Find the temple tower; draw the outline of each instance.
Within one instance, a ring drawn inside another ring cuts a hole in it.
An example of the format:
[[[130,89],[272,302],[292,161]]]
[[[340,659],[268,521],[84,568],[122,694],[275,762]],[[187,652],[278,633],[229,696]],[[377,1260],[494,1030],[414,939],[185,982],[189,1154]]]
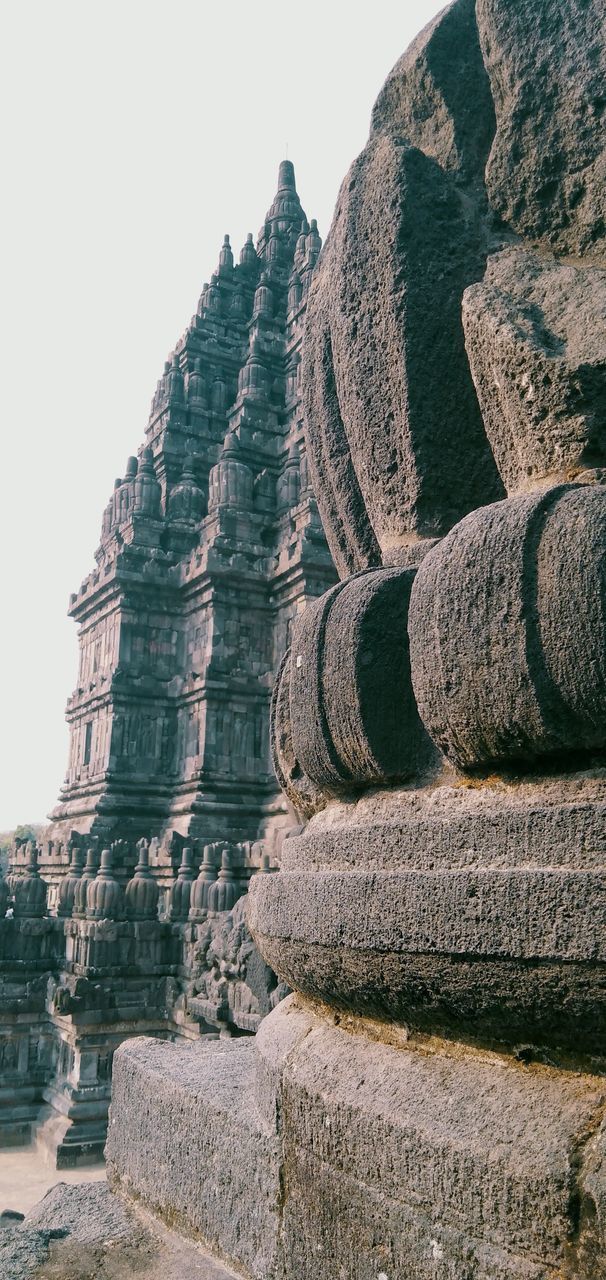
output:
[[[135,842],[143,836],[194,838],[202,843],[218,839],[246,842],[271,836],[285,818],[268,755],[268,722],[272,675],[289,640],[291,621],[308,599],[322,593],[335,577],[309,480],[300,401],[300,349],[308,289],[321,245],[315,222],[308,223],[297,192],[292,162],[280,163],[277,191],[254,244],[250,233],[236,262],[226,234],[215,271],[203,288],[197,310],[167,361],[153,398],[144,442],[127,464],[104,511],[95,568],[70,600],[70,614],[79,625],[80,663],[77,686],[67,705],[70,745],[68,769],[42,858],[46,876],[62,875],[71,839],[93,835],[122,839],[135,858]]]

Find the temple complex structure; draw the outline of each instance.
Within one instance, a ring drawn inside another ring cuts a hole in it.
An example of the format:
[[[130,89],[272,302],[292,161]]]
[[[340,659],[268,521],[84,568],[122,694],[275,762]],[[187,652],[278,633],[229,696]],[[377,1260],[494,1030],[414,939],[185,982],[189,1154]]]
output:
[[[35,1135],[59,1166],[101,1156],[105,1139],[114,1049],[126,1038],[143,1033],[168,1039],[250,1034],[287,989],[261,959],[248,933],[241,903],[252,876],[277,868],[283,831],[298,821],[280,793],[270,759],[269,711],[273,675],[289,643],[292,619],[336,578],[310,483],[300,395],[300,352],[307,295],[322,243],[315,220],[308,224],[296,190],[293,164],[285,160],[279,167],[278,188],[256,242],[249,234],[236,265],[227,235],[196,313],[167,362],[153,398],[145,441],[128,462],[105,509],[95,568],[70,600],[70,613],[79,625],[80,659],[77,686],[69,701],[70,750],[66,782],[41,849],[20,841],[13,850],[9,878],[0,882],[0,1145],[27,1143]]]
[[[197,311],[169,357],[154,395],[144,443],[127,464],[105,509],[95,568],[70,600],[70,614],[79,625],[80,661],[77,686],[67,705],[70,740],[68,771],[41,859],[43,873],[54,882],[64,873],[72,843],[122,841],[125,874],[134,867],[136,840],[156,838],[158,875],[167,877],[176,867],[184,837],[200,846],[217,839],[247,846],[263,837],[271,849],[285,813],[269,758],[269,704],[273,672],[288,644],[292,619],[309,598],[319,595],[336,577],[310,485],[300,399],[300,349],[308,289],[321,246],[316,221],[307,222],[296,188],[293,164],[285,160],[279,167],[278,187],[255,244],[250,233],[236,263],[226,235],[216,271],[203,288]]]
[[[33,851],[25,873],[11,881],[15,915],[0,922],[10,956],[44,944],[61,952],[56,1021],[74,1052],[84,1124],[83,1050],[69,1030],[88,1016],[92,1048],[98,964],[112,1001],[111,966],[129,962],[125,992],[163,963],[170,1017],[149,999],[152,1036],[124,1037],[114,1056],[106,1158],[113,1206],[183,1230],[246,1280],[606,1280],[606,33],[602,0],[454,0],[425,29],[396,63],[375,104],[368,141],[343,180],[331,229],[309,292],[301,365],[306,449],[322,520],[340,578],[296,614],[273,687],[270,730],[277,777],[299,820],[282,840],[280,869],[263,862],[244,896],[244,878],[208,845],[196,877],[187,845],[164,911],[146,843],[124,892],[107,853],[61,892],[68,918],[47,921]],[[216,493],[240,490],[222,462],[237,468],[248,437],[241,424],[210,476],[209,529]],[[164,469],[142,454],[134,483],[154,489],[148,528],[158,522]],[[75,1221],[70,1197],[63,1192],[36,1219],[48,1231]],[[175,784],[165,811],[177,828],[188,780]],[[205,798],[197,793],[189,831],[203,820]],[[106,1233],[112,1237],[112,1200],[104,1187]]]
[[[606,1278],[606,281],[606,45],[603,0],[454,0],[424,30],[397,62],[375,104],[368,142],[345,176],[309,297],[301,364],[305,426],[314,489],[341,580],[300,613],[275,686],[272,730],[277,773],[304,826],[284,839],[278,874],[252,877],[247,916],[260,955],[292,990],[248,1041],[204,1048],[131,1039],[116,1052],[107,1154],[111,1184],[170,1222],[178,1220],[250,1280],[599,1280]]]

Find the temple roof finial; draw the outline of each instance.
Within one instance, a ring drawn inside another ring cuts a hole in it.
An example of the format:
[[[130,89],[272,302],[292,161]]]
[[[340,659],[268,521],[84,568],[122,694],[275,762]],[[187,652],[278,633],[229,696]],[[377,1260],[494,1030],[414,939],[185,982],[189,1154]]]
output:
[[[278,190],[286,189],[291,191],[296,192],[296,186],[294,166],[292,161],[286,159],[280,162],[278,180]]]

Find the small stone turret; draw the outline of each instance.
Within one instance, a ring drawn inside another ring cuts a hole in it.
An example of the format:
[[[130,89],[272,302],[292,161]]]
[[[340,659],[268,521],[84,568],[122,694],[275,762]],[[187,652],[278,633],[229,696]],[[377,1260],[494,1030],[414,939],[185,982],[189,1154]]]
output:
[[[96,852],[93,846],[89,846],[87,851],[85,867],[83,872],[75,886],[73,903],[72,908],[72,917],[75,919],[82,919],[86,917],[87,895],[88,885],[95,878],[97,870],[98,862]]]
[[[203,284],[198,304],[197,313],[198,317],[202,317],[205,311],[209,287],[209,282],[205,281]]]
[[[120,523],[121,513],[121,487],[123,482],[121,477],[117,477],[114,482],[113,491],[110,501],[111,511],[111,525],[114,526]]]
[[[182,854],[182,858],[176,879],[170,890],[168,909],[169,918],[173,921],[184,921],[188,918],[192,885],[195,878],[195,873],[193,865],[193,849],[189,846],[184,846]]]
[[[134,921],[148,920],[157,918],[159,897],[159,885],[152,875],[149,868],[149,846],[143,838],[137,845],[139,853],[139,859],[133,876],[126,886],[125,895],[125,904],[127,918]]]
[[[118,527],[128,518],[133,499],[133,485],[137,470],[137,459],[129,456],[123,479],[116,479],[111,503],[112,511],[111,522]]]
[[[306,242],[306,246],[308,258],[308,265],[315,265],[322,246],[322,241],[319,233],[316,219],[312,217],[310,225],[310,230],[307,236]]]
[[[169,372],[167,376],[167,400],[170,405],[182,405],[184,401],[184,379],[180,364],[179,357],[176,353],[173,357]]]
[[[268,387],[268,376],[263,361],[263,355],[258,341],[253,341],[246,363],[241,370],[239,377],[238,392],[240,396],[252,399],[266,399]]]
[[[124,916],[124,893],[119,883],[114,876],[112,867],[113,859],[111,849],[107,848],[102,851],[99,870],[95,878],[88,883],[86,899],[86,918],[93,920],[121,920]]]
[[[231,318],[240,323],[245,320],[247,313],[246,299],[241,287],[237,286],[234,290],[231,303],[230,312]]]
[[[217,880],[208,887],[208,911],[216,913],[231,910],[238,900],[242,892],[231,865],[231,856],[228,848],[223,848],[221,866]]]
[[[73,912],[76,889],[82,877],[84,865],[84,852],[77,844],[72,850],[69,869],[59,886],[58,896],[57,915],[63,918],[70,918]]]
[[[271,225],[272,230],[286,231],[293,221],[297,226],[301,219],[302,209],[297,190],[293,162],[284,159],[280,164],[278,178],[278,189],[267,215],[267,220]]]
[[[112,530],[113,512],[113,500],[111,497],[104,510],[102,520],[101,541],[104,542],[110,535]]]
[[[211,390],[211,408],[214,413],[224,413],[227,403],[227,395],[226,386],[224,380],[220,378],[216,378],[213,382]]]
[[[167,511],[169,518],[195,524],[202,518],[204,505],[204,496],[196,481],[193,463],[192,459],[186,459],[183,466],[182,479],[172,490],[169,497]]]
[[[187,392],[187,400],[190,408],[200,408],[206,405],[207,397],[205,380],[202,371],[202,362],[200,357],[196,357],[188,377]]]
[[[249,509],[252,505],[253,489],[253,478],[251,470],[242,460],[239,439],[235,432],[229,432],[226,438],[220,460],[212,469],[209,476],[209,511],[225,505]]]
[[[294,441],[290,446],[285,464],[281,474],[278,479],[276,488],[277,504],[278,511],[294,508],[299,500],[300,488],[299,453]]]
[[[305,218],[301,224],[301,229],[296,244],[294,256],[294,265],[295,269],[302,267],[305,261],[307,249],[307,235],[309,231],[309,224]]]
[[[261,315],[271,317],[274,309],[273,296],[269,283],[267,274],[263,272],[260,278],[259,284],[255,292],[253,307],[253,318]]]
[[[205,845],[203,853],[203,858],[198,876],[192,886],[191,892],[189,916],[191,920],[199,920],[206,915],[208,908],[208,896],[210,888],[217,879],[217,870],[213,856],[212,845]]]
[[[14,915],[18,918],[39,918],[45,916],[47,900],[47,886],[40,876],[38,868],[38,848],[33,842],[29,842],[27,847],[28,853],[26,866],[23,875],[15,878],[13,882],[14,904]]]
[[[204,301],[205,311],[213,313],[219,313],[222,308],[221,292],[218,286],[218,279],[217,275],[213,273],[207,290],[205,294]]]
[[[240,253],[240,265],[248,270],[256,268],[258,264],[258,256],[253,241],[253,237],[252,233],[248,233],[246,241]]]
[[[297,309],[301,302],[303,294],[301,278],[297,270],[293,270],[289,280],[287,307],[289,313]]]
[[[270,237],[267,250],[267,256],[269,263],[276,264],[282,260],[283,254],[283,248],[281,238],[276,234],[272,234]]]
[[[220,252],[218,274],[230,276],[233,273],[234,263],[233,253],[230,244],[230,238],[228,234],[225,234],[222,248]]]
[[[148,448],[144,448],[141,454],[138,472],[134,484],[134,491],[133,510],[148,517],[155,518],[160,518],[160,507],[161,491],[160,486],[155,476],[152,451]]]

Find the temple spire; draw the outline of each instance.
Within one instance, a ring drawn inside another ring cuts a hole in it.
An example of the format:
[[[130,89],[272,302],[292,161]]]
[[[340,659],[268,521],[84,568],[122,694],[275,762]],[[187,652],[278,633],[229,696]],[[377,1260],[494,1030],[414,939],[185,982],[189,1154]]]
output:
[[[278,191],[288,190],[296,193],[296,186],[294,166],[291,160],[285,159],[280,164],[278,178]]]

